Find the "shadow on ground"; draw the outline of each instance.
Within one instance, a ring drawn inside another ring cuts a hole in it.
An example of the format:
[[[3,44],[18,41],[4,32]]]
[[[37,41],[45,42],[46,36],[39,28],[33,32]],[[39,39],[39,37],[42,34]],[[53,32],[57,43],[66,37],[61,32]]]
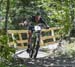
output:
[[[20,59],[19,58],[20,62],[18,61],[21,65],[22,64],[23,64],[27,67],[65,67],[63,66],[68,67],[75,67],[75,59],[73,58],[67,58],[55,57],[56,58],[52,57],[46,57],[42,58],[38,58],[34,60],[35,59]],[[16,62],[17,62],[17,61],[16,61]]]

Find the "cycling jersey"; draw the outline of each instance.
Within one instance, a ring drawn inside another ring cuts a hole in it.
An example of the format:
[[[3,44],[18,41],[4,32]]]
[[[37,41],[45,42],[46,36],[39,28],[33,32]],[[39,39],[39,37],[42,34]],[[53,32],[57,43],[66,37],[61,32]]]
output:
[[[33,31],[34,30],[34,26],[37,25],[41,23],[45,25],[47,28],[47,23],[45,22],[44,21],[42,18],[43,17],[33,16],[30,18],[30,24],[28,29]]]

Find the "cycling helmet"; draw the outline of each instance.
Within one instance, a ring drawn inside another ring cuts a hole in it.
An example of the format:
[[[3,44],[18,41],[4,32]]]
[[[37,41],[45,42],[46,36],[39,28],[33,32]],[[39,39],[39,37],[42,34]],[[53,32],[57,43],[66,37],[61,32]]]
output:
[[[39,12],[37,12],[36,15],[41,15],[41,13]]]

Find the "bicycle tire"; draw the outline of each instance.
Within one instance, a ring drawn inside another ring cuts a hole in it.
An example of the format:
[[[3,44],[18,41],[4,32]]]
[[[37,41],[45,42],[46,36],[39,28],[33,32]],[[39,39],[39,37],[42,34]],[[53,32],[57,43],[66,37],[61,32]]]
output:
[[[34,60],[37,56],[39,48],[35,48],[34,53]]]
[[[37,57],[38,51],[40,46],[40,36],[38,35],[38,37],[36,38],[36,41],[35,41],[36,45],[35,45],[34,52],[33,52],[33,57],[35,59]],[[37,39],[38,38],[38,39]]]
[[[40,45],[40,37],[39,33],[35,35],[37,36],[33,39],[32,44],[29,55],[31,57],[29,58],[34,58],[34,60],[37,56]]]

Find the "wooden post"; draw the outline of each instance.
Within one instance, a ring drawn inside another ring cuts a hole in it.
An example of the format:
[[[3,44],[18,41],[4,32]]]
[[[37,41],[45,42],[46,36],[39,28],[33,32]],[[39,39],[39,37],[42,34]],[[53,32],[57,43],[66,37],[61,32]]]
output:
[[[24,43],[28,43],[28,38],[29,34],[28,36],[28,30],[8,30],[8,34],[11,34],[12,36],[13,41],[11,42],[9,42],[9,46],[13,45],[14,43],[14,47],[23,48],[24,47]],[[57,30],[61,29],[62,28],[58,28],[54,27],[55,28],[51,28],[47,30],[45,29],[41,30],[44,32],[48,32],[51,31],[51,35],[47,36],[43,36],[43,38],[41,35],[40,39],[41,37],[40,41],[41,40],[40,44],[41,46],[45,46],[47,43],[47,45],[53,43],[55,43],[57,37],[59,37],[59,35],[54,36],[56,35],[54,34],[56,29]],[[27,39],[23,40],[22,37],[21,33],[26,33],[27,35]],[[45,41],[47,39],[53,39],[53,41],[51,42],[44,43],[44,39]],[[19,40],[16,40],[14,36],[16,33],[19,35]],[[16,41],[19,45],[20,44],[22,45],[20,46],[21,47],[17,46]],[[15,40],[15,41],[14,42],[14,40]]]
[[[40,36],[40,46],[44,46],[45,45],[43,41],[42,36]]]
[[[17,46],[17,43],[16,45],[15,41],[16,40],[13,33],[11,34],[12,36],[14,48],[18,47]],[[10,45],[9,44],[9,46],[10,46]]]
[[[53,36],[55,36],[54,34],[54,30],[51,30],[52,37]],[[54,43],[56,40],[56,38],[54,37],[53,38]]]
[[[22,38],[21,33],[18,34],[19,36],[22,47],[24,47],[24,44],[22,42]]]

